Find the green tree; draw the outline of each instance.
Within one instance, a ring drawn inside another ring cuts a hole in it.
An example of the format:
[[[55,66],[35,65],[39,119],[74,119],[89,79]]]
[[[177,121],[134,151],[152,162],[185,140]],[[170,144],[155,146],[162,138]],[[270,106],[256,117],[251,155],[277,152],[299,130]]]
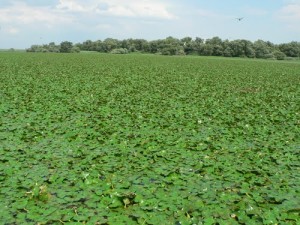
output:
[[[49,51],[49,52],[53,52],[58,53],[60,51],[60,47],[59,46],[54,43],[56,42],[50,42],[47,47]]]
[[[285,54],[286,56],[291,57],[300,57],[300,42],[297,42],[293,41],[293,42],[282,44],[279,45],[279,50]]]
[[[133,42],[134,48],[135,46],[136,51],[140,51],[142,52],[144,50],[145,44],[147,41],[143,39],[134,39]]]
[[[103,43],[103,48],[104,52],[110,52],[114,49],[116,48],[120,48],[121,46],[121,42],[119,42],[119,40],[111,38],[108,38],[104,40]]]
[[[196,37],[193,43],[193,52],[197,53],[199,55],[204,55],[202,54],[205,43],[204,45],[204,39],[200,38],[201,37]]]
[[[115,48],[117,49],[113,49],[110,53],[115,54],[128,54],[128,50],[125,48]]]
[[[37,45],[33,45],[28,49],[25,51],[30,52],[48,52],[48,50],[49,49],[45,48],[45,46]]]
[[[269,44],[262,40],[258,40],[256,41],[255,41],[253,46],[255,50],[255,54],[256,58],[269,58],[269,57],[271,53]]]
[[[223,56],[228,57],[232,57],[233,55],[233,51],[229,45],[228,48],[227,46],[223,52]]]
[[[206,44],[205,42],[205,44],[201,50],[201,55],[210,56],[213,54],[214,46],[211,44]]]
[[[81,46],[81,50],[87,51],[91,51],[92,49],[93,42],[91,40],[87,40],[83,42]]]
[[[71,53],[80,53],[80,48],[76,46],[73,46],[71,50]]]
[[[242,46],[243,46],[243,56],[245,56],[249,58],[254,58],[255,56],[255,51],[253,45],[254,44],[250,41],[246,40],[241,39],[243,40],[238,40],[240,41]]]
[[[216,45],[222,45],[222,41],[223,43],[222,39],[216,36],[217,37],[210,38],[212,39],[208,39],[204,42],[207,44]]]
[[[205,43],[212,46],[212,55],[216,56],[220,56],[223,55],[223,50],[224,52],[223,46],[223,42],[221,38],[217,37],[214,37],[210,39],[207,39]]]
[[[188,55],[193,53],[195,50],[194,46],[194,42],[192,38],[190,37],[187,37],[183,38],[179,41],[181,42],[180,45],[183,46],[183,49],[185,53],[186,54]]]
[[[230,56],[235,57],[245,57],[244,44],[241,40],[234,40],[229,43],[229,45],[232,51],[232,55]]]
[[[159,50],[159,41],[157,40],[153,41],[150,41],[149,44],[149,52],[152,53],[157,53]]]
[[[278,60],[284,60],[286,56],[284,53],[278,50],[277,50],[273,52],[274,57]]]
[[[60,46],[60,52],[63,53],[71,53],[73,46],[72,42],[66,41],[65,41],[61,43]]]
[[[103,42],[100,40],[98,40],[92,43],[92,48],[91,46],[92,51],[103,52]]]

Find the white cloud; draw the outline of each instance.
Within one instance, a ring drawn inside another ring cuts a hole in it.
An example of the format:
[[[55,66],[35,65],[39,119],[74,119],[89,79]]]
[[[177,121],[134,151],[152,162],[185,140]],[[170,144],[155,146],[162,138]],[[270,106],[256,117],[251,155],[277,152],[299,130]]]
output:
[[[18,28],[14,27],[9,27],[5,29],[4,30],[4,31],[12,35],[15,35],[19,33],[20,31]]]
[[[118,0],[61,0],[59,1],[51,0],[51,3],[30,1],[12,0],[0,6],[0,43],[3,46],[27,47],[33,44],[41,44],[52,41],[59,42],[65,40],[69,40],[73,42],[80,42],[89,39],[104,39],[108,37],[114,37],[119,39],[139,36],[144,38],[151,37],[151,38],[162,35],[160,31],[151,22],[158,22],[161,26],[165,23],[173,22],[176,17],[170,10],[174,10],[174,3],[167,4],[172,0],[130,0],[126,1]],[[38,37],[44,37],[43,39]]]
[[[36,0],[0,0],[0,33],[0,47],[27,47],[33,44],[41,44],[53,41],[57,42],[69,40],[75,43],[90,39],[95,40],[111,37],[120,39],[131,38],[159,39],[171,36],[180,38],[186,36],[209,38],[216,36],[223,38],[233,37],[232,38],[271,39],[285,42],[299,38],[300,26],[300,0],[282,0],[284,7],[275,9],[271,7],[261,10],[259,4],[232,3],[215,5],[214,3],[207,5],[204,0],[199,1],[191,0],[186,1],[176,0],[53,0],[42,1]],[[244,22],[238,23],[234,18],[245,16]]]
[[[44,23],[46,26],[64,23],[69,23],[73,20],[71,16],[63,14],[60,13],[52,10],[48,7],[37,7],[29,6],[21,2],[14,2],[12,5],[5,8],[0,9],[0,21],[2,21],[2,23],[11,24],[33,24],[39,22]]]
[[[111,27],[111,25],[109,24],[97,24],[95,28],[98,29],[110,29]]]
[[[60,0],[58,5],[55,7],[58,9],[67,11],[76,12],[84,12],[88,11],[88,7],[81,5],[81,4],[71,0]]]
[[[287,4],[300,4],[300,0],[284,0],[284,3]]]
[[[300,1],[294,1],[294,3],[289,4],[283,7],[280,11],[278,15],[279,19],[283,21],[287,26],[289,28],[297,32],[300,32],[300,26],[299,28],[300,20]]]
[[[292,21],[298,21],[299,23],[300,19],[300,3],[298,4],[290,4],[286,6],[281,9],[281,14],[280,16],[284,19],[286,19]]]
[[[167,4],[161,1],[155,0],[150,1],[148,0],[131,0],[127,1],[115,0],[89,0],[85,1],[81,0],[60,0],[58,5],[56,7],[57,9],[68,12],[86,13],[97,14],[105,16],[129,17],[142,18],[150,18],[169,19],[173,19],[177,17],[170,12],[169,12]]]
[[[84,30],[92,27],[102,29],[106,29],[111,28],[112,24],[120,23],[127,18],[150,21],[155,20],[171,20],[177,18],[168,9],[169,5],[165,2],[169,0],[162,1],[156,0],[130,0],[126,1],[118,0],[59,0],[56,4],[45,6],[28,4],[26,1],[12,1],[8,4],[0,8],[0,25],[8,27],[19,27],[19,32],[25,31],[25,26],[28,30],[29,27],[35,28],[39,28],[39,30],[64,28],[68,26],[74,29],[80,27]],[[8,34],[16,33],[16,31],[8,30],[4,30]]]

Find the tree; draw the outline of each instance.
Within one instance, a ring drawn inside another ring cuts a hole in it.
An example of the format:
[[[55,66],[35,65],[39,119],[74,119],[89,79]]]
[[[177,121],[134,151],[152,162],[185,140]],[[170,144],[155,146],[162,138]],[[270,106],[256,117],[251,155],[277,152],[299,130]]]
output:
[[[60,47],[53,42],[50,42],[48,45],[47,47],[47,45],[45,46],[48,50],[49,52],[53,52],[58,53],[60,51]]]
[[[101,44],[102,42],[98,40],[98,41],[91,42],[89,46],[89,51],[98,51],[96,50],[100,48],[101,51]]]
[[[45,48],[45,46],[37,45],[33,45],[28,49],[25,50],[28,52],[48,52],[48,50],[49,49]]]
[[[92,51],[92,47],[93,43],[91,40],[88,40],[84,41],[80,47],[81,47],[81,50],[88,51]]]
[[[274,57],[278,60],[284,60],[286,56],[284,53],[278,50],[277,50],[273,52]]]
[[[121,42],[120,42],[116,39],[110,38],[108,38],[104,40],[103,43],[103,48],[104,52],[110,52],[114,49],[116,48],[120,48],[121,44]]]
[[[291,57],[300,57],[300,42],[294,42],[296,41],[284,44],[280,44],[279,46],[279,50],[285,54],[286,56]]]
[[[212,39],[208,39],[204,42],[207,44],[216,45],[220,45],[221,46],[223,41],[222,40],[222,39],[216,36],[217,37],[210,38]]]
[[[159,50],[159,41],[157,40],[153,41],[150,41],[149,44],[149,52],[152,53],[157,53]]]
[[[233,55],[233,51],[230,47],[229,45],[228,47],[226,47],[223,53],[223,56],[228,57],[232,57]]]
[[[71,50],[71,53],[80,53],[80,48],[76,46],[73,46]]]
[[[223,42],[221,38],[217,37],[212,37],[214,38],[208,39],[205,41],[205,45],[208,45],[212,47],[212,50],[211,55],[215,56],[219,56],[223,55],[223,50],[224,52],[223,46]],[[205,55],[210,55],[206,53],[205,53]],[[205,50],[206,52],[208,51],[206,50]],[[207,49],[206,47],[205,49]]]
[[[72,42],[66,41],[65,41],[61,43],[60,46],[60,52],[63,53],[71,53],[73,46]]]
[[[127,39],[123,40],[122,40],[120,44],[122,49],[123,48],[129,49],[130,45],[130,41]]]
[[[193,53],[195,50],[194,46],[194,42],[192,38],[190,37],[185,37],[181,39],[180,42],[181,42],[180,45],[183,46],[183,49],[185,53],[186,54],[188,55]]]
[[[223,40],[217,36],[210,39],[204,39],[197,37],[193,40],[193,37],[186,37],[179,39],[170,36],[166,38],[152,41],[148,41],[143,39],[129,39],[121,40],[110,38],[108,38],[103,41],[99,40],[95,41],[88,40],[74,45],[70,41],[65,41],[58,45],[53,42],[41,45],[33,45],[25,51],[29,52],[79,52],[80,50],[91,51],[95,51],[109,53],[115,53],[120,54],[134,52],[140,52],[156,54],[171,55],[189,55],[194,54],[210,56],[240,57],[274,59],[282,60],[283,59],[288,59],[292,57],[300,57],[300,42],[293,41],[293,42],[276,45],[268,41],[258,40],[253,43],[253,42],[243,39],[230,41],[228,40]]]
[[[144,50],[145,42],[147,42],[146,40],[142,39],[135,39],[133,40],[132,41],[134,46],[137,52],[138,51],[142,51]]]
[[[270,47],[267,43],[262,40],[257,40],[256,42],[255,40],[253,47],[254,45],[255,53],[256,58],[269,58],[270,54],[271,54]]]
[[[209,44],[205,44],[202,49],[201,54],[207,56],[211,56],[213,53],[213,45]]]
[[[232,51],[232,57],[245,57],[244,44],[241,40],[234,40],[233,42],[232,40],[229,44]]]
[[[193,43],[193,52],[197,53],[199,55],[203,55],[203,50],[205,45],[204,43],[204,39],[197,37],[196,37]]]
[[[115,54],[128,54],[128,50],[125,48],[115,48],[117,49],[113,49],[110,53]]]
[[[150,43],[149,48],[152,53],[160,53],[164,55],[175,55],[180,53],[181,55],[182,51],[181,53],[182,48],[180,40],[172,37],[167,37],[166,39],[158,40]]]
[[[181,39],[181,42],[185,43],[189,43],[192,42],[193,39],[190,37],[185,37]]]

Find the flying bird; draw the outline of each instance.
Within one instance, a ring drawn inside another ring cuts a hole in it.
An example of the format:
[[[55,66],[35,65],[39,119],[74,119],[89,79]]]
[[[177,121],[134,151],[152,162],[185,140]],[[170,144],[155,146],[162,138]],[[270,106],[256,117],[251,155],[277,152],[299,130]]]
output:
[[[240,21],[244,19],[244,17],[239,17],[241,18],[235,18],[239,21]]]

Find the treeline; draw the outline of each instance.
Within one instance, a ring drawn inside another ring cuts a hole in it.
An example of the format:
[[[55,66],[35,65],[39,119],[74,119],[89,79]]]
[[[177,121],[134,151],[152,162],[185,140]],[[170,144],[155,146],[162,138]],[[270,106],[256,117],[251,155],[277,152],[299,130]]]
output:
[[[25,50],[28,52],[42,52],[47,53],[45,52],[62,53],[78,53],[80,52],[80,48],[72,43],[73,42],[65,41],[58,45],[55,44],[55,42],[52,42],[48,44],[40,45],[33,45],[29,48]]]
[[[90,51],[94,51],[106,53],[125,54],[134,52],[147,53],[166,55],[190,55],[213,56],[238,57],[274,59],[280,60],[297,57],[300,57],[300,42],[293,42],[281,44],[274,44],[268,41],[258,40],[254,42],[246,40],[235,40],[231,41],[222,39],[218,37],[214,37],[206,40],[198,37],[194,39],[190,37],[179,39],[172,37],[168,37],[165,39],[156,40],[152,41],[148,41],[144,39],[129,39],[121,40],[110,38],[94,41],[89,40],[74,45],[70,42],[63,42],[59,45],[55,45],[53,42],[47,45],[34,45],[27,49],[28,52],[69,52]]]

